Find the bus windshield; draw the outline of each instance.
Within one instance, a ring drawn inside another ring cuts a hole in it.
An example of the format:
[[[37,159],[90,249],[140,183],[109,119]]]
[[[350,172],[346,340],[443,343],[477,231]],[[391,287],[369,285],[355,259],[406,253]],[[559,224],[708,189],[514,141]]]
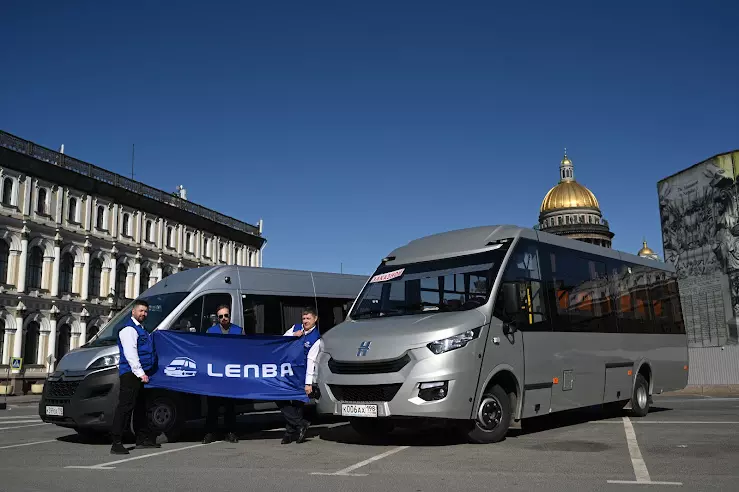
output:
[[[149,311],[147,319],[143,323],[146,330],[150,332],[157,328],[164,318],[172,312],[189,294],[189,292],[177,292],[150,296],[140,298],[149,304]],[[99,347],[115,345],[117,342],[118,331],[129,321],[134,301],[133,301],[115,315],[105,326],[95,338],[85,345],[85,347]]]
[[[350,316],[355,319],[419,314],[429,312],[439,312],[460,311],[473,309],[486,303],[506,251],[501,249],[480,253],[433,261],[393,266],[382,265],[376,271],[360,295]]]

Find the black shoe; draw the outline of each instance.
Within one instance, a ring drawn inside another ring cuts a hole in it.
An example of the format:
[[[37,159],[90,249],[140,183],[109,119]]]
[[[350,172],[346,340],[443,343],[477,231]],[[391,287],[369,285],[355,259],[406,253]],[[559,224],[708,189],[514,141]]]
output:
[[[126,455],[130,454],[127,448],[126,448],[121,444],[123,443],[113,443],[110,452],[111,454],[122,455]]]
[[[305,424],[300,427],[297,438],[296,443],[304,443],[306,440],[306,434],[309,427],[309,424]]]
[[[136,448],[146,449],[155,448],[161,448],[161,444],[157,444],[155,440],[146,439],[139,443],[137,443]]]
[[[281,442],[281,444],[287,444],[291,443],[294,439],[294,437],[292,434],[288,434],[286,433],[283,438]]]
[[[204,437],[202,443],[205,444],[209,444],[216,441],[215,435],[214,434],[209,432]]]
[[[233,432],[229,432],[226,436],[226,441],[228,441],[230,443],[238,443],[239,441],[238,437]]]

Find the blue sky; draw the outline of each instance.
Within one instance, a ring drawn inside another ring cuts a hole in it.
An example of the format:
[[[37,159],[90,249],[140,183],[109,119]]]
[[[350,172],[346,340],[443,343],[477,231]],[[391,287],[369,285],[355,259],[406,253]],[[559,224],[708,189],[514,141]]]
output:
[[[136,146],[136,178],[169,191],[183,183],[189,199],[251,223],[265,220],[264,266],[332,271],[369,274],[388,251],[422,235],[476,225],[507,223],[530,226],[536,223],[542,198],[556,182],[564,146],[574,163],[576,178],[595,193],[615,235],[614,248],[636,252],[644,236],[661,253],[656,181],[717,153],[739,148],[739,6],[731,2],[547,2],[387,2],[165,2],[39,2],[3,1],[0,36],[4,57],[0,80],[0,128],[53,149],[64,143],[67,154],[130,176],[131,144]]]

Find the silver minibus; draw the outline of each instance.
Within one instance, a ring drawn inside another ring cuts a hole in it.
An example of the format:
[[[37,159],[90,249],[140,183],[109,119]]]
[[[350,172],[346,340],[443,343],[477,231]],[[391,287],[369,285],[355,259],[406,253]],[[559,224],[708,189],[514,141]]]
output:
[[[385,256],[358,296],[345,320],[324,336],[324,347],[319,362],[318,376],[322,397],[318,403],[318,411],[348,417],[355,430],[367,436],[378,436],[400,426],[426,419],[453,425],[473,443],[488,443],[502,440],[510,427],[525,419],[582,407],[603,406],[620,410],[630,403],[632,416],[647,415],[653,394],[685,388],[688,374],[688,350],[675,273],[666,263],[530,229],[511,226],[486,226],[447,232],[414,240]]]
[[[215,323],[216,308],[223,304],[231,306],[232,322],[244,328],[247,334],[281,335],[293,324],[301,322],[302,309],[309,306],[317,307],[320,331],[324,333],[343,320],[349,308],[366,281],[364,276],[278,269],[235,266],[218,266],[190,269],[168,276],[140,295],[149,303],[149,315],[145,324],[148,330],[162,329],[204,332]],[[121,310],[85,345],[66,354],[45,383],[38,411],[44,422],[74,429],[83,435],[109,432],[118,398],[118,371],[119,353],[116,334],[131,315],[130,305]],[[146,390],[148,419],[152,425],[170,440],[176,439],[188,421],[203,418],[207,410],[206,397],[156,389]],[[277,409],[273,402],[239,400],[237,412],[261,411]],[[179,370],[188,371],[188,363],[184,359]]]

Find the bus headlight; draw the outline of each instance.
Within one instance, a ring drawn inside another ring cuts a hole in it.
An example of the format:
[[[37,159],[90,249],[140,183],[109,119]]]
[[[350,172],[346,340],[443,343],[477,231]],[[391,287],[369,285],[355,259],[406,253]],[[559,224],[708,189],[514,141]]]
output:
[[[87,369],[96,369],[100,368],[113,367],[119,365],[120,357],[119,353],[114,355],[110,355],[101,357],[93,362]]]
[[[450,337],[446,339],[438,340],[427,344],[427,347],[435,354],[440,354],[466,346],[471,341],[479,337],[481,329],[480,327],[466,331],[464,333]]]

